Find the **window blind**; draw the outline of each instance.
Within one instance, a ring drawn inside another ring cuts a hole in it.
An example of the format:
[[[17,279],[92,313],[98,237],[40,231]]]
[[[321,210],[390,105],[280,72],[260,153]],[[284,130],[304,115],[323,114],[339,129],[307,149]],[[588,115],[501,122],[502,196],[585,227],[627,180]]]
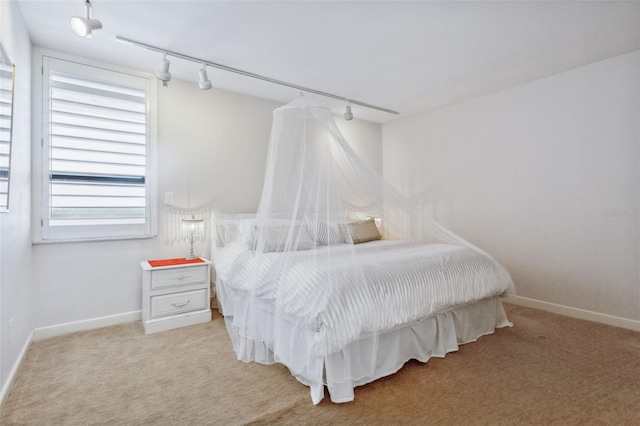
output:
[[[10,146],[12,117],[12,94],[13,78],[12,73],[13,69],[12,65],[0,61],[0,206],[7,206],[9,189],[8,185],[10,156]]]
[[[146,179],[146,150],[147,136],[146,93],[144,89],[132,87],[51,70],[49,76],[49,226],[74,225],[111,225],[144,224],[147,216]]]

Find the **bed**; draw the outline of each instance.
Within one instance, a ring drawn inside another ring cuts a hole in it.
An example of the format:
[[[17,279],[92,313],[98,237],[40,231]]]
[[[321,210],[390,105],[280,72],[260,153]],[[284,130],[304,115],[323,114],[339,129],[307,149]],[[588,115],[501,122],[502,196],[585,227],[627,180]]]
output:
[[[228,331],[239,360],[284,364],[295,378],[310,387],[312,402],[316,404],[323,400],[325,385],[333,402],[346,402],[354,400],[354,388],[396,372],[411,358],[425,363],[430,357],[440,357],[499,328],[510,325],[499,298],[513,291],[513,284],[507,271],[490,257],[474,249],[461,245],[380,239],[358,244],[321,245],[285,253],[275,250],[257,254],[247,242],[254,221],[249,215],[215,218],[213,255],[218,295]],[[353,273],[353,262],[344,262],[345,258],[357,259],[357,272]],[[275,268],[278,280],[272,279]]]

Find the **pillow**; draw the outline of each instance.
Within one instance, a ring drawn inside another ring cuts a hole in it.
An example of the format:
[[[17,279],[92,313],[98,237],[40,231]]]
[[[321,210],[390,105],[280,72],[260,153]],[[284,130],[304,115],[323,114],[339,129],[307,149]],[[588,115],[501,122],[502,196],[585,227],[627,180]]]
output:
[[[261,228],[261,235],[264,246],[263,252],[278,252],[300,250],[307,250],[313,247],[313,242],[309,237],[307,229],[299,225],[295,225],[291,231],[291,226],[278,225],[276,226],[266,226]],[[254,228],[248,237],[247,242],[251,249],[255,250],[258,243],[258,229],[255,225]],[[292,241],[288,241],[291,232]]]
[[[320,221],[313,217],[308,216],[305,220],[307,225],[307,229],[310,237],[316,244],[323,245],[335,245],[343,243],[345,241],[339,231],[326,223]]]
[[[367,220],[358,222],[348,223],[347,227],[352,239],[353,244],[357,244],[376,240],[380,240],[382,237],[379,232],[373,218]]]

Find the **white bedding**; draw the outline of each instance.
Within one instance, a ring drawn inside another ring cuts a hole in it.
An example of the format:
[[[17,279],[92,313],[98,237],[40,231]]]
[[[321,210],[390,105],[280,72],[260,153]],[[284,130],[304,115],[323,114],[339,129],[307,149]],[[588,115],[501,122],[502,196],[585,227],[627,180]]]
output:
[[[219,252],[216,267],[219,279],[230,289],[249,292],[262,300],[278,300],[277,306],[282,306],[281,315],[290,315],[306,324],[314,332],[314,355],[327,355],[338,351],[367,332],[387,330],[447,311],[454,307],[463,306],[512,291],[512,282],[508,274],[497,262],[471,249],[460,246],[388,240],[381,240],[355,245],[331,246],[331,255],[338,260],[342,250],[347,257],[354,250],[364,276],[362,280],[357,278],[337,261],[328,268],[318,268],[315,260],[322,255],[323,248],[286,253],[286,267],[283,267],[282,253],[260,254],[270,260],[256,263],[257,255],[242,243],[233,243]],[[248,279],[250,274],[257,273],[263,276],[274,276],[269,270],[276,267],[282,268],[277,281]],[[260,288],[247,289],[247,283],[260,282]]]

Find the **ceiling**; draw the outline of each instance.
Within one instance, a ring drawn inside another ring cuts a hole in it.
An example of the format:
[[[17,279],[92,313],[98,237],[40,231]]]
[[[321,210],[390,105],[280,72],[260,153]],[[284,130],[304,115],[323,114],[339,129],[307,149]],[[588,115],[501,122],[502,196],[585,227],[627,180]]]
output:
[[[276,79],[399,111],[398,116],[357,106],[353,106],[354,117],[378,123],[387,122],[542,78],[593,62],[640,49],[640,2],[544,1],[459,2],[453,1],[391,1],[385,2],[337,1],[155,1],[93,0],[93,17],[102,21],[103,28],[88,39],[79,38],[70,30],[69,17],[84,14],[84,0],[62,1],[18,0],[33,44],[153,73],[159,66],[162,55],[115,41],[116,35]],[[299,95],[297,90],[210,68],[208,73],[215,87],[286,103]],[[170,57],[172,77],[197,82],[199,64]],[[338,112],[344,112],[344,102],[307,94]]]

